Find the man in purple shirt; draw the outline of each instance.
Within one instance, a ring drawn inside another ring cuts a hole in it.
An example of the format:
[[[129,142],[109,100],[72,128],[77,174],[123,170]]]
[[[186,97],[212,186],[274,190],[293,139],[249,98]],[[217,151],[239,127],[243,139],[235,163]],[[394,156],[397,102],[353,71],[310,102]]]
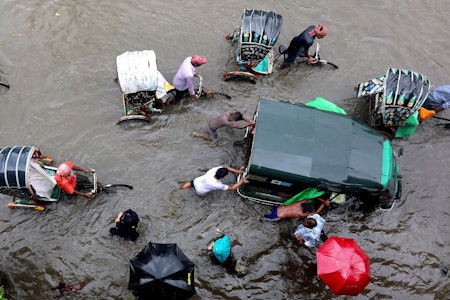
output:
[[[175,100],[178,101],[182,99],[187,92],[189,93],[192,99],[196,98],[195,92],[193,84],[193,79],[196,74],[196,68],[207,63],[207,57],[202,57],[198,55],[194,55],[186,58],[181,65],[173,80],[173,84],[176,90]]]

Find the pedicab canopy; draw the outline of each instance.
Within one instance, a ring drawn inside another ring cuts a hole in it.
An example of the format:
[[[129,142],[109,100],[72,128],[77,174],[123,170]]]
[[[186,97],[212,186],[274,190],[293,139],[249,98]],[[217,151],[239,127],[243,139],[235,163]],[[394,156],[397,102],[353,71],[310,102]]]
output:
[[[15,188],[28,188],[28,184],[27,180],[30,161],[34,152],[35,148],[33,147],[13,146],[15,147],[8,147],[0,148],[0,187]]]
[[[124,94],[129,94],[141,91],[156,91],[156,97],[161,100],[166,94],[165,85],[168,83],[163,76],[157,69],[156,58],[155,52],[152,50],[141,50],[143,51],[126,52],[116,57],[117,72],[120,88]]]
[[[246,9],[243,13],[241,19],[239,41],[240,46],[238,56],[238,63],[255,65],[259,62],[269,58],[267,55],[275,44],[281,31],[283,21],[282,16],[272,11],[268,11],[253,9]],[[260,66],[254,71],[260,71],[261,73],[265,73],[269,72],[266,65],[268,62],[264,66]]]
[[[427,98],[429,91],[430,83],[427,77],[421,74],[408,70],[402,69],[388,68],[386,74],[360,84],[359,83],[357,97],[372,95],[374,96],[374,101],[372,101],[371,114],[371,125],[376,126],[382,124],[389,127],[404,126],[408,118],[414,115],[423,104]]]
[[[0,148],[0,193],[5,189],[30,189],[31,185],[36,195],[43,198],[52,199],[53,188],[56,186],[56,182],[53,177],[49,174],[36,162],[32,158],[37,148],[30,146],[13,146]],[[48,172],[54,172],[50,170]]]
[[[260,98],[256,113],[256,131],[254,135],[252,149],[249,159],[248,172],[250,183],[259,181],[264,182],[270,181],[271,184],[289,188],[296,184],[303,184],[304,188],[309,187],[347,193],[380,192],[388,183],[393,174],[394,161],[391,144],[383,135],[366,125],[355,120],[344,114],[320,110],[305,105]],[[248,183],[238,190],[245,195]]]

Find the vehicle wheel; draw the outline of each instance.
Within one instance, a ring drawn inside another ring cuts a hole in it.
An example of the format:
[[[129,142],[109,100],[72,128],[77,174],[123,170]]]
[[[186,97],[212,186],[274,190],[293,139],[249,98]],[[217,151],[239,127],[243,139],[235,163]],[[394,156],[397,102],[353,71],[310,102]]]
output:
[[[254,84],[256,84],[256,82],[258,78],[257,76],[249,72],[237,71],[233,71],[223,74],[223,77],[225,81],[228,81],[236,79],[240,79],[247,80]]]
[[[138,120],[143,121],[150,122],[150,118],[149,116],[139,115],[128,115],[120,118],[116,123],[119,124],[125,121],[134,120]]]

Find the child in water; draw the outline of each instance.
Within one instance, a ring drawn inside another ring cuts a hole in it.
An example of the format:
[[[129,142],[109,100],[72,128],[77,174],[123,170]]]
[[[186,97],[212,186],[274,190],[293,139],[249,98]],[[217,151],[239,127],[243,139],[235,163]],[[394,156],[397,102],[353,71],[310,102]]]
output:
[[[110,233],[113,235],[117,235],[122,237],[128,240],[135,241],[139,235],[136,229],[139,222],[139,218],[136,212],[130,209],[129,209],[124,212],[119,212],[119,213],[115,220],[115,227],[110,229]]]

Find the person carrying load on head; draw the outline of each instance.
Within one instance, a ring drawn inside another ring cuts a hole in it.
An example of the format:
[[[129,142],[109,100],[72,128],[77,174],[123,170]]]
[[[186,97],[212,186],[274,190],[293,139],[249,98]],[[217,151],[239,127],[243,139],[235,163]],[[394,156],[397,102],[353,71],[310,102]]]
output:
[[[435,115],[435,114],[447,109],[450,107],[450,85],[444,85],[435,88],[431,90],[428,96],[423,105],[419,110],[419,121],[423,121]]]
[[[59,188],[60,188],[70,195],[74,194],[77,195],[82,196],[86,198],[91,198],[91,193],[83,193],[75,190],[77,183],[77,175],[72,171],[80,171],[86,173],[91,173],[94,171],[91,169],[85,169],[74,165],[72,161],[66,161],[59,165],[54,178]]]
[[[197,98],[193,84],[193,80],[194,76],[197,76],[196,69],[202,65],[207,63],[207,57],[202,57],[198,55],[194,55],[186,58],[181,65],[173,80],[173,85],[176,90],[175,101],[178,101],[182,99],[186,93],[189,93],[192,99],[196,99]]]
[[[288,48],[285,48],[282,44],[279,50],[280,54],[287,54],[287,57],[284,62],[279,69],[287,68],[293,64],[297,57],[305,57],[308,59],[308,63],[314,63],[314,59],[309,53],[309,49],[313,44],[315,38],[321,39],[326,36],[328,32],[328,28],[324,24],[312,25],[308,27],[301,33],[297,36],[292,39]]]

